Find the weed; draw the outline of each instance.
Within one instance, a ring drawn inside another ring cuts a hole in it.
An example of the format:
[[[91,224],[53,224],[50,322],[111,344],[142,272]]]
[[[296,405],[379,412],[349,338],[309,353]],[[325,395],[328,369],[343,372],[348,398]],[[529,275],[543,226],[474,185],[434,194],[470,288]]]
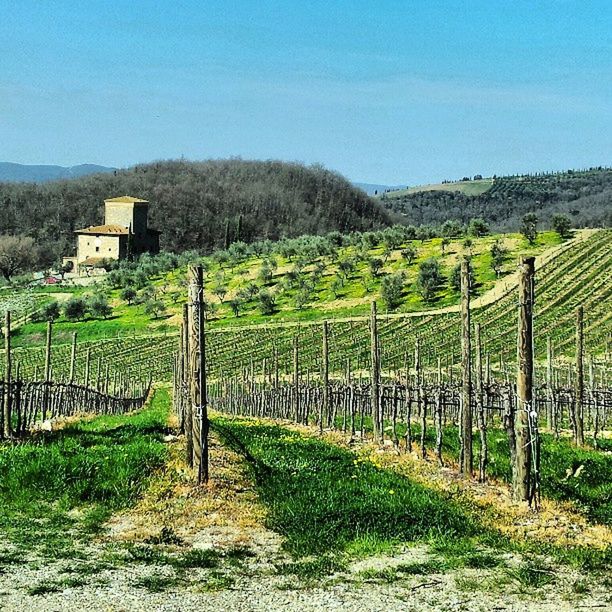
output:
[[[160,593],[168,590],[178,584],[179,580],[178,576],[166,576],[153,575],[141,577],[131,582],[134,587],[145,589],[153,593]]]
[[[536,589],[555,582],[555,578],[554,571],[550,567],[539,560],[535,559],[525,559],[518,567],[507,570],[509,576],[521,584],[523,587]]]
[[[230,588],[235,584],[235,579],[228,575],[217,571],[213,571],[202,580],[198,581],[196,588],[196,591],[205,592],[211,592],[218,591]]]
[[[32,586],[27,588],[26,591],[30,596],[43,595],[61,591],[62,589],[60,584],[54,581],[50,580],[45,580],[47,581],[42,581]]]
[[[220,552],[210,549],[191,549],[176,558],[171,559],[170,562],[174,567],[183,569],[194,568],[214,568],[218,567],[222,556]]]

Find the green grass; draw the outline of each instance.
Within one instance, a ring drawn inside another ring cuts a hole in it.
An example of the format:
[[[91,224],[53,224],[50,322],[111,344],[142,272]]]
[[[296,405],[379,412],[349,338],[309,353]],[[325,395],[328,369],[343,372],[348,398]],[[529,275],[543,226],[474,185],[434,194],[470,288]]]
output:
[[[439,493],[392,470],[379,468],[367,460],[360,460],[351,452],[316,438],[301,435],[284,427],[264,424],[252,420],[215,417],[211,425],[227,444],[247,459],[260,498],[267,508],[267,526],[285,536],[285,548],[293,557],[293,561],[278,567],[279,572],[296,576],[306,583],[345,570],[349,559],[377,554],[392,554],[400,544],[421,542],[426,544],[432,557],[423,563],[405,564],[395,570],[397,576],[436,573],[462,568],[492,570],[506,565],[498,553],[511,552],[522,557],[527,565],[510,580],[529,582],[529,564],[540,563],[540,555],[550,555],[556,562],[599,573],[610,563],[610,551],[601,551],[579,545],[559,547],[536,540],[514,540],[480,523],[480,509],[469,504],[466,498],[454,499],[453,493]],[[546,463],[552,466],[560,457],[554,454]],[[556,486],[552,480],[548,485],[552,491]],[[445,440],[449,441],[453,434],[448,431]]]
[[[570,501],[592,521],[612,526],[612,455],[589,447],[580,448],[573,445],[569,439],[561,438],[557,441],[551,434],[541,433],[541,487],[542,495],[560,501]],[[489,463],[488,472],[490,476],[510,482],[511,478],[510,456],[507,436],[502,430],[489,430],[488,435]],[[450,427],[445,430],[443,438],[443,450],[457,461],[459,454],[458,430]],[[477,459],[480,446],[479,435],[473,437],[474,455]],[[433,449],[433,429],[428,430],[428,447]],[[416,423],[413,427],[415,437],[420,435],[420,426]]]
[[[519,254],[537,254],[560,243],[558,235],[551,231],[539,233],[536,244],[530,245],[520,234],[501,234],[472,239],[473,244],[467,251],[463,245],[463,238],[452,240],[442,251],[442,238],[410,242],[417,250],[417,257],[408,266],[399,253],[408,243],[391,252],[378,277],[371,277],[367,261],[357,261],[355,270],[345,279],[343,287],[334,295],[331,284],[338,271],[338,261],[330,257],[320,257],[306,265],[303,275],[309,279],[317,263],[324,264],[322,275],[314,287],[310,300],[302,309],[296,309],[297,288],[286,289],[283,285],[289,272],[294,269],[296,257],[292,260],[279,256],[275,257],[278,267],[266,288],[276,294],[276,313],[270,316],[261,315],[256,299],[245,303],[238,318],[233,315],[228,302],[236,292],[252,281],[261,286],[257,276],[265,258],[252,257],[231,266],[207,258],[205,284],[208,299],[216,309],[209,317],[209,325],[216,326],[255,324],[273,321],[311,321],[323,318],[359,316],[369,312],[371,299],[381,300],[381,283],[385,275],[399,271],[405,271],[406,282],[398,312],[412,312],[452,306],[459,302],[459,292],[451,289],[446,281],[440,287],[433,303],[424,303],[415,286],[419,264],[430,257],[438,258],[444,275],[448,278],[459,256],[469,252],[472,256],[477,293],[483,293],[492,288],[498,280],[491,266],[490,247],[499,237],[509,248],[503,274],[513,272]],[[106,320],[87,317],[82,321],[68,321],[61,317],[54,324],[54,344],[69,343],[73,332],[77,332],[80,341],[93,341],[112,337],[166,331],[177,327],[170,317],[180,313],[187,290],[179,284],[185,276],[185,270],[181,269],[153,278],[151,282],[167,309],[166,314],[158,319],[145,314],[143,304],[128,305],[120,299],[118,290],[104,289],[113,307],[113,315]],[[46,322],[27,323],[14,331],[14,347],[43,346],[45,337]],[[222,276],[228,292],[222,304],[213,291],[218,274]],[[337,258],[356,257],[359,253],[356,247],[341,247]],[[62,288],[82,297],[94,292],[96,287]],[[382,246],[376,246],[367,252],[368,257],[385,259]]]
[[[167,390],[159,389],[150,404],[141,412],[128,416],[101,416],[89,421],[82,421],[57,432],[43,434],[20,444],[5,444],[0,447],[0,506],[4,510],[0,515],[0,530],[5,540],[22,549],[38,553],[47,558],[80,558],[78,543],[96,533],[113,511],[132,505],[145,489],[153,472],[165,462],[167,454],[163,439],[167,431],[166,423],[169,409],[169,396]]]
[[[362,554],[376,552],[383,546],[394,543],[469,538],[478,532],[477,524],[458,504],[433,491],[389,470],[380,469],[368,462],[359,462],[352,453],[317,439],[305,437],[281,427],[216,417],[212,426],[230,446],[248,458],[260,498],[268,508],[268,526],[285,536],[287,550],[298,558],[309,555],[322,556],[355,550],[356,545]],[[307,566],[302,571],[317,571]]]

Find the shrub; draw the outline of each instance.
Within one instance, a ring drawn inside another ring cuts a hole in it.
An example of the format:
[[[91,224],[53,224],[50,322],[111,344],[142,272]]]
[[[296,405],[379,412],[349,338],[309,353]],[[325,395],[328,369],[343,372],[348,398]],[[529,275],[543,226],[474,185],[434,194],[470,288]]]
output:
[[[121,299],[131,305],[135,298],[136,298],[137,294],[136,290],[131,286],[127,286],[122,289],[120,295]]]
[[[528,213],[523,216],[521,226],[521,232],[531,245],[536,242],[537,236],[537,228],[538,218],[535,213]]]
[[[434,258],[430,258],[419,264],[419,271],[417,281],[417,287],[423,299],[428,302],[432,301],[434,299],[436,291],[442,282],[443,278],[438,261]]]
[[[552,216],[552,224],[554,231],[558,233],[561,238],[565,239],[571,236],[571,228],[572,224],[571,220],[566,216],[561,214],[557,214]]]
[[[145,302],[144,307],[145,313],[153,317],[154,318],[158,318],[164,314],[166,309],[164,302],[158,299],[151,298]]]
[[[384,277],[381,286],[381,297],[387,309],[392,310],[396,308],[400,305],[405,281],[405,276],[403,272],[399,272]]]
[[[71,321],[81,320],[84,318],[87,311],[87,304],[81,297],[74,296],[65,303],[64,308],[64,314],[67,319]]]
[[[265,290],[260,290],[257,296],[258,304],[261,314],[266,315],[271,315],[275,312],[276,304],[275,297],[269,291]]]
[[[88,300],[87,307],[88,310],[91,315],[96,318],[103,318],[105,319],[112,314],[112,310],[105,295],[100,293],[95,294]]]
[[[60,317],[61,311],[60,305],[57,301],[53,301],[44,305],[41,310],[38,316],[39,320],[46,321],[53,321]]]

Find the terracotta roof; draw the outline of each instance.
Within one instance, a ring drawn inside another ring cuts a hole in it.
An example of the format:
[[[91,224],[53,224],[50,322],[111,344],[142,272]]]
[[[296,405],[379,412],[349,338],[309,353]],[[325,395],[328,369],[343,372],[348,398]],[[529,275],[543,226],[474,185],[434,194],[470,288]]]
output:
[[[80,234],[98,234],[109,235],[124,234],[128,234],[128,228],[120,225],[112,224],[105,225],[95,226],[90,226],[84,229],[76,230],[75,233]]]
[[[117,203],[148,203],[148,201],[143,199],[133,197],[126,195],[118,197],[103,200],[106,202]]]

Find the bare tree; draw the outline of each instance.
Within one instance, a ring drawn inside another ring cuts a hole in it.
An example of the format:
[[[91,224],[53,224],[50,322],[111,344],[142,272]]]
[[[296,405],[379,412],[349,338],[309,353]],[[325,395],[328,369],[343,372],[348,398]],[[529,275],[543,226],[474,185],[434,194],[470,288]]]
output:
[[[0,235],[0,272],[8,282],[11,277],[18,273],[26,270],[35,260],[35,254],[34,250],[35,242],[31,237],[24,236]]]

